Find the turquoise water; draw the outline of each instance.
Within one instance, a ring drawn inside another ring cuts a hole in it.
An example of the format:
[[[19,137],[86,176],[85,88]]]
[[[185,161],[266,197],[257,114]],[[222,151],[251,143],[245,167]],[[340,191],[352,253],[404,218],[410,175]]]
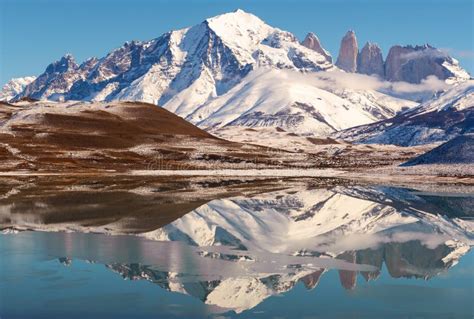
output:
[[[198,204],[192,202],[194,197],[179,191],[167,196],[162,192],[112,191],[103,196],[93,191],[73,190],[62,193],[44,191],[32,193],[10,192],[14,197],[0,200],[0,279],[0,318],[310,318],[473,318],[474,264],[472,220],[474,196],[463,193],[427,193],[401,188],[370,186],[301,186],[297,187],[214,199]],[[128,196],[127,205],[114,201]],[[74,205],[68,206],[68,198],[74,198]]]
[[[171,292],[157,284],[144,280],[125,280],[102,263],[73,258],[69,266],[64,260],[60,261],[61,251],[84,256],[89,250],[95,256],[94,250],[98,242],[109,236],[90,234],[76,234],[73,239],[85,246],[60,250],[57,243],[67,241],[64,237],[71,234],[58,233],[25,232],[18,234],[1,235],[0,288],[0,306],[1,318],[196,318],[223,315],[231,317],[254,318],[416,318],[471,318],[473,313],[474,254],[470,252],[462,257],[459,264],[428,280],[412,278],[392,278],[384,266],[378,279],[367,282],[358,274],[355,289],[349,290],[342,287],[337,269],[328,270],[314,289],[308,290],[300,281],[289,291],[268,297],[255,307],[237,314],[233,311],[222,311],[204,303],[196,297],[176,292]],[[142,258],[133,251],[138,245],[123,245],[124,238],[120,237],[120,255],[137,262]],[[131,238],[132,243],[142,239]]]

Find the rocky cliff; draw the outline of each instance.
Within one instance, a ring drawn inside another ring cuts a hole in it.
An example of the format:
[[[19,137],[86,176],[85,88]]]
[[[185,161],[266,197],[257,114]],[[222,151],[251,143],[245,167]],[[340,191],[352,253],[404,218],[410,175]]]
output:
[[[350,72],[354,72],[357,70],[357,66],[358,46],[356,37],[354,31],[350,30],[346,34],[342,39],[338,57],[336,62],[336,66],[337,66],[345,71]]]
[[[311,33],[308,33],[304,40],[301,44],[306,47],[315,51],[322,55],[330,62],[332,62],[332,57],[330,53],[323,48],[321,44],[319,39],[314,33],[310,32]]]
[[[380,77],[380,78],[384,78],[385,73],[384,72],[384,63],[381,48],[376,44],[367,42],[360,52],[358,56],[358,60],[357,71],[359,73],[370,75],[376,75]]]
[[[464,70],[460,69],[457,61],[446,53],[427,44],[420,46],[406,46],[394,45],[389,51],[385,64],[385,76],[388,81],[403,81],[413,83],[419,83],[428,76],[433,75],[442,80],[454,77],[469,79],[469,75]]]
[[[433,47],[428,44],[415,46],[409,45],[405,46],[397,45],[392,46],[389,51],[385,61],[384,61],[381,48],[377,45],[368,41],[359,53],[358,49],[358,45],[356,36],[354,31],[349,30],[342,39],[336,66],[347,72],[371,75],[376,75],[383,79],[394,82],[400,81],[412,83],[420,83],[429,76],[434,76],[442,80],[448,80],[448,82],[456,82],[468,80],[471,76],[459,66],[459,62],[442,50]],[[312,45],[312,38],[308,35],[304,42],[309,48],[310,42]]]

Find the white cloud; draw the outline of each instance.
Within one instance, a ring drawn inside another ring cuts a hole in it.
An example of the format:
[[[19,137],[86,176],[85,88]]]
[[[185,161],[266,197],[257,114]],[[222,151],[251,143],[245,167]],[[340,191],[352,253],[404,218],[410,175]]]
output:
[[[424,58],[422,57],[437,58],[444,58],[449,56],[447,52],[447,51],[434,48],[427,48],[425,49],[411,52],[407,53],[401,55],[401,58],[409,60],[413,59]]]
[[[434,92],[446,89],[449,86],[442,80],[433,75],[431,75],[426,78],[422,80],[420,84],[414,84],[406,82],[385,82],[385,84],[389,86],[385,88],[398,93],[415,93],[430,92]]]
[[[308,73],[302,73],[295,71],[285,70],[280,72],[286,72],[286,77],[288,81],[295,80],[302,80],[301,76],[305,82],[319,88],[330,90],[339,89],[366,90],[371,90],[380,91],[397,94],[412,93],[419,93],[434,92],[446,89],[448,86],[445,82],[432,75],[422,80],[420,84],[416,84],[405,82],[391,82],[383,80],[375,76],[353,73],[348,73],[340,71]]]

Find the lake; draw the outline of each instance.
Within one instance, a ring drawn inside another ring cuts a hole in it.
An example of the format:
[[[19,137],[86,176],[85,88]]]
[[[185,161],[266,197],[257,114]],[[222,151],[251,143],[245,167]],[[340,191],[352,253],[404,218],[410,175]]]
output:
[[[471,250],[474,240],[474,194],[464,187],[428,187],[420,188],[351,183],[335,179],[260,179],[240,178],[224,180],[206,178],[124,177],[94,178],[72,177],[6,179],[0,182],[0,318],[319,318],[473,318],[474,254]]]

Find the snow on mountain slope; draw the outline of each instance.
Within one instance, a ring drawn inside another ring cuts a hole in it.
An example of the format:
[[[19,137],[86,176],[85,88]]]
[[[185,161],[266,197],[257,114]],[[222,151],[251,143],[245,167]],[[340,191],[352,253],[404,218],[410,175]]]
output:
[[[404,146],[416,145],[447,141],[461,134],[470,133],[474,131],[474,80],[470,80],[454,85],[440,95],[436,96],[417,107],[402,113],[390,119],[381,121],[367,125],[352,128],[333,134],[333,138],[338,138],[353,142],[366,143],[394,144]]]
[[[303,45],[292,33],[270,26],[256,16],[240,10],[210,18],[192,27],[168,32],[153,40],[127,42],[100,59],[91,58],[78,65],[70,54],[49,65],[44,72],[14,98],[19,99],[26,96],[37,99],[97,101],[125,100],[140,101],[157,104],[203,128],[213,129],[226,126],[259,127],[279,127],[298,134],[325,136],[333,132],[390,118],[402,110],[414,107],[418,104],[403,97],[428,97],[440,86],[433,87],[432,80],[448,85],[434,76],[429,82],[427,78],[415,83],[426,88],[419,92],[420,88],[405,90],[395,89],[411,84],[402,82],[389,82],[369,77],[350,78],[331,63],[331,59],[314,34]],[[448,58],[452,73],[461,80],[467,79],[464,71]],[[368,81],[375,86],[356,87]],[[285,72],[299,74],[288,77]]]
[[[433,111],[440,112],[449,110],[462,111],[474,107],[474,80],[470,80],[458,84],[451,87],[442,94],[437,96],[416,108],[407,113],[415,115],[428,113]]]
[[[252,70],[261,67],[307,71],[319,71],[333,68],[332,64],[322,55],[300,44],[297,38],[290,33],[267,25],[257,17],[241,10],[210,18],[195,26],[177,31],[171,31],[154,40],[143,42],[134,41],[126,43],[103,58],[89,60],[78,66],[69,55],[50,65],[39,81],[32,83],[19,97],[27,95],[33,98],[43,99],[58,98],[81,100],[137,100],[161,105],[182,117],[186,117],[207,100],[227,92]]]
[[[127,100],[145,98],[150,102],[162,105],[169,110],[183,117],[188,116],[198,107],[210,99],[226,92],[240,81],[250,70],[261,67],[280,68],[289,68],[303,70],[324,70],[332,67],[331,63],[320,55],[300,45],[293,35],[267,25],[256,16],[237,10],[236,12],[225,14],[208,19],[201,24],[187,29],[171,32],[167,51],[167,59],[165,64],[155,65],[140,78],[134,81],[131,86],[118,93],[115,98]],[[160,78],[164,72],[167,78]]]
[[[447,79],[447,82],[452,84],[453,83],[458,83],[463,82],[472,78],[470,74],[465,70],[461,67],[458,60],[451,57],[447,60],[442,63],[442,66],[452,73],[451,77]]]
[[[364,90],[364,91],[328,85],[324,84],[314,73],[302,74],[290,71],[276,70],[257,70],[245,77],[242,82],[225,94],[211,100],[200,107],[190,115],[186,119],[204,128],[212,128],[229,126],[268,127],[279,127],[289,132],[302,134],[323,136],[339,130],[368,123],[393,116],[404,107],[413,107],[416,103],[391,97],[375,91]]]
[[[34,76],[27,76],[29,77],[16,78],[12,79],[2,87],[2,89],[0,92],[0,101],[5,101],[7,102],[23,91],[25,87],[36,79],[36,77]]]
[[[91,69],[92,65],[89,63],[95,63],[95,60],[89,60],[80,65],[77,64],[74,58],[71,54],[67,54],[61,58],[61,59],[50,64],[46,69],[44,73],[40,75],[32,82],[26,86],[23,92],[15,97],[15,99],[22,97],[29,97],[35,99],[47,98],[51,100],[63,100],[65,95],[71,90],[74,84],[82,80]]]
[[[303,45],[293,34],[270,26],[257,17],[240,10],[208,19],[197,25],[180,30],[168,32],[153,40],[142,42],[136,41],[128,42],[100,59],[92,58],[78,66],[70,54],[48,66],[47,70],[16,97],[28,96],[38,99],[103,101],[118,100],[142,101],[160,105],[172,112],[206,128],[229,125],[240,126],[263,126],[280,127],[292,132],[309,135],[327,135],[335,131],[392,117],[403,108],[414,107],[417,103],[392,97],[369,89],[353,89],[339,84],[317,73],[321,71],[336,71],[329,57]]]
[[[233,309],[238,313],[254,307],[270,296],[273,293],[271,289],[264,284],[259,280],[255,278],[229,278],[224,280],[213,290],[210,293],[206,298],[206,304],[217,305],[222,308]]]
[[[254,15],[248,14],[239,8],[236,12],[223,14],[206,20],[209,26],[222,40],[230,48],[241,64],[251,64],[254,62],[253,53],[254,53],[253,48],[257,47],[259,44],[275,30],[266,24],[260,19]]]

